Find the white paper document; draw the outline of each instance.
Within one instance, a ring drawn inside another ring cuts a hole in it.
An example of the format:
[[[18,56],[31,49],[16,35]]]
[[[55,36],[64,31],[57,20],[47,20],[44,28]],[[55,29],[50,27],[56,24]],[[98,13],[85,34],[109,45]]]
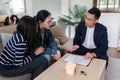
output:
[[[75,55],[70,54],[67,58],[64,59],[64,61],[71,62],[77,64],[83,65],[86,66],[90,63],[91,59],[84,59],[84,57],[83,56]]]

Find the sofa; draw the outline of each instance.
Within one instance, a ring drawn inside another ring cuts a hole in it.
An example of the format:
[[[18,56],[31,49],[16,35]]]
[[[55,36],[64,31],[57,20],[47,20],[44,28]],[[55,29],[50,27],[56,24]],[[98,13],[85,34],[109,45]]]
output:
[[[64,54],[69,51],[72,46],[72,39],[71,38],[67,38],[61,30],[59,26],[54,26],[56,27],[51,28],[51,32],[54,34],[56,42],[62,46],[63,50],[63,54]],[[25,74],[27,75],[23,75],[15,77],[10,77],[8,78],[9,77],[4,77],[0,75],[0,80],[30,80],[31,78],[31,74]],[[10,26],[6,26],[0,27],[0,33],[4,33],[13,34],[16,29],[16,25],[8,25]],[[3,48],[3,43],[1,42],[3,42],[1,38],[1,34],[0,37],[0,53]]]
[[[0,33],[6,33],[11,34],[15,31],[16,27],[16,25],[9,25],[11,26],[6,26],[0,27]],[[0,51],[1,51],[3,47],[2,44],[1,34],[0,37]]]

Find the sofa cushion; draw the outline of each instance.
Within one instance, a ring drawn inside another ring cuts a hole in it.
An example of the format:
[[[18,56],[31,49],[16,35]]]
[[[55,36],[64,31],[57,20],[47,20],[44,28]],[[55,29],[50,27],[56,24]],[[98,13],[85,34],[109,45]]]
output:
[[[0,27],[0,33],[14,33],[14,32],[16,29],[16,25],[8,25],[10,26],[6,26]],[[3,49],[1,36],[0,34],[0,53],[2,49]]]
[[[0,33],[2,41],[2,42],[3,48],[12,36],[14,34],[4,33]]]
[[[62,46],[63,51],[64,49],[64,53],[65,53],[71,50],[71,49],[73,45],[73,38],[69,38],[67,42],[63,45]]]
[[[58,39],[60,44],[62,45],[67,42],[68,39],[61,29],[58,25],[56,25],[50,29],[52,33],[55,37],[56,38]]]
[[[8,25],[10,26],[6,26],[0,27],[0,33],[12,33],[13,34],[16,29],[16,25]],[[0,42],[1,40],[1,35],[0,37]]]

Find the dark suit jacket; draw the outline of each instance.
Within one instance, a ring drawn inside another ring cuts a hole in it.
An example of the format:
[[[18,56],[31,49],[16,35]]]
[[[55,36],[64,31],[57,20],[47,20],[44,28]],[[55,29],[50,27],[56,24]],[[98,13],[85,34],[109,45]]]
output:
[[[94,42],[96,47],[97,47],[94,51],[94,52],[97,56],[98,58],[108,60],[108,58],[106,54],[108,47],[108,41],[107,30],[105,26],[99,23],[96,23],[95,27],[94,36]],[[80,22],[77,28],[76,27],[75,39],[74,37],[73,45],[77,44],[77,45],[81,46],[85,39],[87,28],[87,26],[85,26],[85,22]]]

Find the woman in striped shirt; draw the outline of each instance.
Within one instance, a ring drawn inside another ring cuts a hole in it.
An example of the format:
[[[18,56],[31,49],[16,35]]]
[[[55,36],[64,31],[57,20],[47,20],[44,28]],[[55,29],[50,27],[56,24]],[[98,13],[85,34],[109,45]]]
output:
[[[42,72],[48,67],[48,65],[47,60],[43,57],[38,55],[40,54],[45,50],[43,49],[39,50],[35,49],[36,33],[37,33],[36,29],[37,31],[36,23],[32,17],[28,16],[23,16],[20,20],[17,26],[17,30],[16,31],[13,35],[12,37],[8,42],[2,51],[0,55],[0,74],[7,77],[11,77],[21,75],[28,73],[32,73],[32,79],[33,79]]]

